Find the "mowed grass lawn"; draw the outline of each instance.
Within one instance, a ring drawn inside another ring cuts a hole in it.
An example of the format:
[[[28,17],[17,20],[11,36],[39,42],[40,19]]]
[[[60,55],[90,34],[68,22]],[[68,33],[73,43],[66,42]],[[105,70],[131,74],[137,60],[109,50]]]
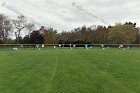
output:
[[[50,50],[43,50],[39,51],[37,50],[33,50],[11,51],[0,51],[0,93],[140,93],[140,50],[125,50],[127,51],[119,50],[102,50],[98,49],[98,50],[94,49],[92,50],[76,49],[78,50],[62,49],[54,50],[48,49]]]

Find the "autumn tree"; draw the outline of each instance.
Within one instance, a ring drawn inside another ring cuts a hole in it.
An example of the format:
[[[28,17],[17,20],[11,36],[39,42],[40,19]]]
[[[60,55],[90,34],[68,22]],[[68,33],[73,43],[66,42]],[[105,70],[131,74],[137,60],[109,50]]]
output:
[[[138,29],[137,37],[136,38],[136,42],[134,43],[139,44],[140,44],[140,28],[136,28]]]
[[[44,36],[45,42],[43,43],[50,44],[55,44],[56,42],[56,38],[57,30],[55,30],[52,28],[48,28],[48,29],[42,26],[40,30],[41,31],[43,36]]]
[[[98,44],[106,44],[107,42],[107,31],[106,27],[102,26],[98,26],[97,28],[93,33],[93,43]]]
[[[130,24],[125,24],[121,25],[123,24],[119,24],[113,27],[114,28],[109,28],[108,31],[108,37],[109,43],[114,44],[131,44],[135,42],[137,33],[138,31],[135,27],[134,25]]]
[[[71,33],[70,32],[62,31],[61,33],[57,34],[56,38],[58,43],[61,44],[68,44],[72,43],[72,39],[71,41],[72,37],[71,39]]]

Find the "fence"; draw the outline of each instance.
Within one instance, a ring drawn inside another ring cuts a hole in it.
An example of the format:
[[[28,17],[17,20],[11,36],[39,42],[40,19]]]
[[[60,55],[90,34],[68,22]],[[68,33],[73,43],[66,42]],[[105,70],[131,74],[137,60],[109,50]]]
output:
[[[32,49],[36,50],[37,49],[140,49],[140,44],[0,44],[0,50],[11,50],[15,48],[18,49],[23,49],[27,50]]]

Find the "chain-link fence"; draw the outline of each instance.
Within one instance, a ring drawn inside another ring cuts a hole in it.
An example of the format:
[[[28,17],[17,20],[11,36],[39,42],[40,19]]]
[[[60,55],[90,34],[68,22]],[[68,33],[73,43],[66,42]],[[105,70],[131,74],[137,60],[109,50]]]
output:
[[[41,50],[45,49],[43,50],[50,49],[104,49],[102,50],[111,49],[120,49],[127,50],[136,49],[140,49],[140,44],[0,44],[0,50]]]

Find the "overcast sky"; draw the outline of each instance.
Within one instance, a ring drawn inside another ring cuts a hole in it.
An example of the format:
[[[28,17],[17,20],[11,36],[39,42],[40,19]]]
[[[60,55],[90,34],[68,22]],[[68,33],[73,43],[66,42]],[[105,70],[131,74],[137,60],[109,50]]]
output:
[[[0,0],[0,13],[10,16],[12,18],[14,18],[18,15],[5,7],[8,6],[9,6],[16,10],[20,12],[30,19],[34,20],[38,23],[48,26],[50,26],[60,31],[65,30],[69,31],[77,27],[84,25],[90,26],[91,25],[107,25],[103,23],[98,19],[84,13],[80,10],[75,7],[77,6],[81,6],[84,9],[95,15],[100,18],[104,19],[107,24],[115,25],[114,24],[114,23],[121,22],[123,23],[127,21],[136,22],[137,22],[137,26],[140,26],[140,0]],[[75,2],[76,4],[76,6],[71,6],[73,5],[71,4]],[[5,1],[5,6],[2,6],[2,2],[3,4]]]

